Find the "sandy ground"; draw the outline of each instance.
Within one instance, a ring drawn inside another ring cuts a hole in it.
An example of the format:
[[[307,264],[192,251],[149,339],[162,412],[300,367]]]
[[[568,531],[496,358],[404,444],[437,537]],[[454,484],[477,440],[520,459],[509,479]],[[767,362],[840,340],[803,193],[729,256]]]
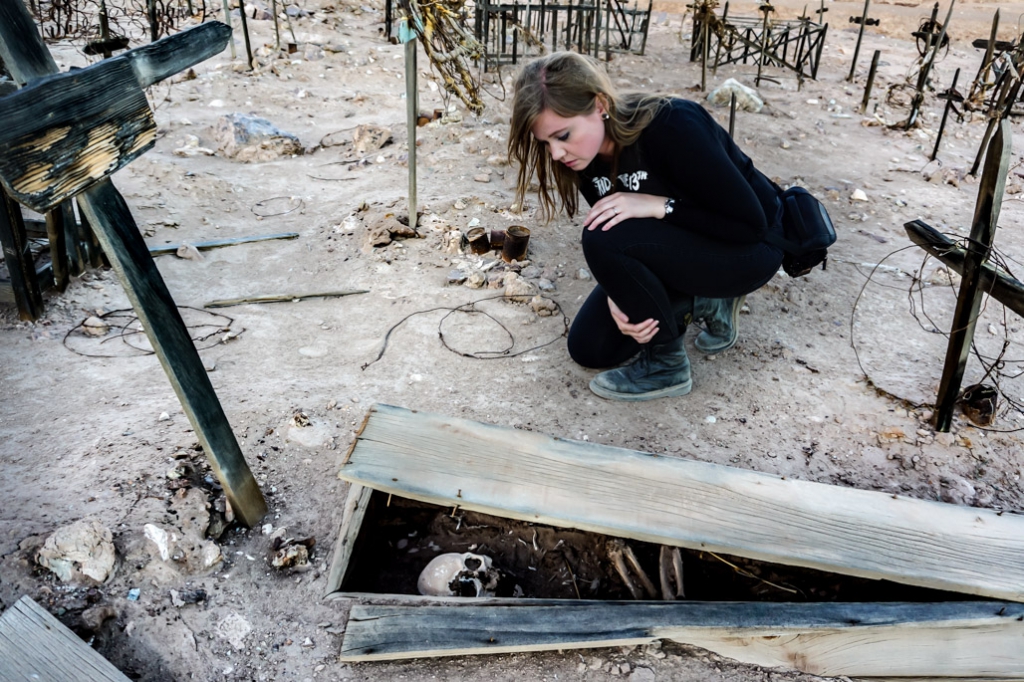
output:
[[[214,499],[192,431],[158,362],[117,340],[62,339],[85,318],[129,307],[113,272],[92,271],[49,299],[44,319],[29,325],[4,309],[0,329],[0,609],[27,593],[63,619],[131,678],[146,680],[526,679],[793,680],[811,676],[745,666],[679,645],[354,665],[336,661],[348,606],[322,599],[348,486],[335,476],[366,407],[381,402],[572,438],[839,485],[1013,511],[1022,510],[1020,412],[1004,399],[992,430],[975,429],[958,414],[952,434],[935,434],[929,424],[954,297],[943,269],[909,245],[901,224],[918,216],[941,230],[967,234],[978,187],[969,170],[984,130],[982,117],[948,126],[938,161],[928,162],[944,102],[929,94],[921,127],[906,133],[875,124],[905,119],[906,110],[881,101],[887,87],[912,75],[916,52],[908,34],[931,6],[872,5],[883,26],[866,32],[857,79],[846,83],[856,32],[845,16],[861,13],[857,3],[828,3],[839,25],[829,33],[818,81],[803,84],[781,71],[761,87],[765,111],[737,115],[737,138],[759,167],[782,183],[801,182],[825,200],[840,234],[826,270],[795,281],[781,274],[749,298],[737,347],[714,358],[692,351],[695,385],[691,396],[636,405],[605,402],[587,391],[591,373],[568,360],[559,316],[540,318],[527,307],[496,301],[480,304],[512,330],[518,349],[556,341],[510,360],[475,360],[447,351],[437,339],[441,310],[411,317],[392,334],[384,357],[370,366],[388,329],[413,312],[460,305],[498,292],[447,284],[451,269],[479,267],[479,258],[445,251],[445,234],[476,221],[488,229],[524,222],[532,228],[530,276],[553,281],[552,297],[571,319],[593,284],[580,276],[579,221],[541,222],[512,214],[513,172],[500,163],[508,128],[508,105],[488,96],[484,116],[420,128],[419,167],[423,237],[372,249],[365,240],[375,214],[404,211],[406,179],[402,49],[378,37],[383,11],[369,3],[312,4],[294,24],[300,51],[250,74],[234,69],[227,52],[196,67],[197,78],[158,85],[150,93],[162,135],[155,149],[114,177],[152,245],[295,231],[300,238],[210,250],[201,261],[160,256],[158,265],[179,305],[200,308],[211,299],[349,289],[370,290],[357,296],[220,309],[230,320],[192,311],[189,318],[230,330],[233,337],[202,352],[216,391],[272,509],[265,522],[293,537],[316,538],[310,571],[294,573],[269,567],[270,535],[233,526],[217,540],[223,559],[206,572],[189,562],[162,561],[143,532],[146,523],[181,528],[185,492]],[[646,56],[619,56],[607,68],[618,82],[698,99],[699,70],[678,38],[682,5],[659,5]],[[85,517],[109,527],[118,553],[114,575],[97,588],[68,587],[34,562],[35,550],[51,532]],[[216,119],[230,112],[254,113],[297,135],[310,153],[250,165],[218,156],[176,156],[191,134],[211,147]],[[978,327],[977,346],[990,359],[1009,341],[999,384],[1007,397],[1021,400],[1022,334],[1020,320],[989,300]],[[987,35],[993,3],[963,5],[956,15],[951,53],[934,70],[934,86],[945,89],[959,66],[968,85],[982,57],[969,40]],[[445,339],[470,354],[503,345],[501,329],[477,317],[454,316],[445,323]],[[1014,228],[1023,215],[1016,152],[996,242],[1011,267],[1024,256]],[[358,155],[349,140],[359,124],[388,126],[395,142],[377,151]],[[869,117],[856,112],[872,50],[883,52]],[[733,76],[752,86],[753,67],[720,68],[711,85]],[[444,106],[423,68],[422,110]],[[53,46],[62,67],[85,62],[73,45]],[[1003,4],[1005,38],[1011,38],[1022,6]],[[273,42],[271,23],[251,21],[255,45]],[[169,595],[202,588],[207,598],[176,607]],[[85,608],[109,606],[103,626],[82,623]],[[972,357],[965,384],[980,380],[986,370]],[[784,3],[780,11],[799,12],[803,3]],[[345,48],[324,53],[307,44]],[[293,425],[299,411],[312,426]]]

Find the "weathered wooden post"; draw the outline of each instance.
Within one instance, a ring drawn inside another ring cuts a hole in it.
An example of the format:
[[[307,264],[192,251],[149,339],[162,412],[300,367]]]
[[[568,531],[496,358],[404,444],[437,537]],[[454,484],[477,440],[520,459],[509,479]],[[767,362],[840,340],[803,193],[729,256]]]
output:
[[[407,109],[408,149],[408,213],[409,227],[415,230],[418,222],[416,155],[417,120],[418,116],[417,48],[416,33],[411,23],[414,19],[411,11],[407,7],[405,21],[400,24],[399,37],[405,46],[405,74]]]
[[[730,106],[729,125],[728,130],[730,138],[735,138],[734,131],[735,133],[736,101],[736,96],[735,92],[732,92],[730,98]]]
[[[871,92],[873,87],[873,82],[876,74],[878,62],[880,57],[880,50],[875,50],[873,56],[865,88],[864,96],[861,105],[861,111],[862,113],[866,112],[870,99]]]
[[[939,50],[944,42],[955,4],[955,0],[950,0],[950,5],[946,17],[936,41],[932,45],[929,41],[929,49],[926,53],[927,60],[923,65],[919,73],[916,87],[916,91],[911,103],[911,111],[905,127],[908,131],[914,124],[924,100],[924,89]],[[938,7],[937,2],[932,16],[936,16]]]
[[[954,409],[962,381],[983,295],[980,285],[984,264],[990,254],[1000,210],[1012,148],[1010,122],[1004,118],[990,144],[980,185],[968,247],[966,251],[961,284],[953,319],[944,367],[937,398],[936,427],[939,432],[949,432]]]
[[[860,25],[854,53],[851,65],[851,70],[846,80],[852,82],[855,72],[865,26],[867,25],[870,0],[865,0],[863,12],[859,23]]]
[[[74,196],[115,270],[239,520],[252,527],[267,511],[266,503],[240,449],[187,330],[127,206],[107,177],[154,146],[157,128],[143,89],[223,50],[231,31],[226,25],[213,21],[83,69],[60,74],[21,0],[0,0],[0,57],[22,89],[0,99],[0,180],[13,198],[42,213]]]
[[[948,117],[949,112],[956,96],[956,88],[960,73],[960,68],[957,68],[951,85],[947,93],[947,101],[944,109],[932,154],[929,160],[934,161],[937,155]]]
[[[11,280],[14,299],[18,309],[20,320],[35,320],[43,313],[42,296],[34,268],[20,208],[0,187],[0,240],[4,245],[4,257]]]

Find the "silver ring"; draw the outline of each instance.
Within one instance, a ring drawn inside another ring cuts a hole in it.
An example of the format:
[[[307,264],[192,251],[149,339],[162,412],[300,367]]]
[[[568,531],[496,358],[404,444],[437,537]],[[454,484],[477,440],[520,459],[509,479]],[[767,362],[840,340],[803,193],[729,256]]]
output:
[[[615,208],[613,208],[613,214],[617,216],[619,213],[619,209]]]

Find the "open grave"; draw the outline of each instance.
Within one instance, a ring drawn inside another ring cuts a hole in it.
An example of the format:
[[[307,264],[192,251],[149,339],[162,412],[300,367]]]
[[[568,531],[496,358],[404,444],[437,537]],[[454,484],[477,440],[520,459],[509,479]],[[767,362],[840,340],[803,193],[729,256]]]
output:
[[[1012,677],[1024,674],[1024,607],[1021,602],[1023,519],[1017,516],[806,482],[686,460],[672,459],[380,405],[371,410],[339,475],[352,484],[329,578],[331,597],[360,599],[351,611],[340,658],[352,661],[633,644],[664,638],[697,645],[751,664],[784,666],[821,675],[972,677]],[[423,589],[420,574],[436,556],[459,553],[447,593]]]

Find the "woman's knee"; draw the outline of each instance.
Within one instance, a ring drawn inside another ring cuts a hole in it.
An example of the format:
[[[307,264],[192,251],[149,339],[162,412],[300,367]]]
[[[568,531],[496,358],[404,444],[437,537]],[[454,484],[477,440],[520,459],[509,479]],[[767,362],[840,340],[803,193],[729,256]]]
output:
[[[600,360],[595,352],[595,348],[593,343],[588,343],[581,333],[573,333],[573,329],[570,329],[567,342],[567,349],[571,358],[575,363],[584,367],[594,369],[601,368]]]

